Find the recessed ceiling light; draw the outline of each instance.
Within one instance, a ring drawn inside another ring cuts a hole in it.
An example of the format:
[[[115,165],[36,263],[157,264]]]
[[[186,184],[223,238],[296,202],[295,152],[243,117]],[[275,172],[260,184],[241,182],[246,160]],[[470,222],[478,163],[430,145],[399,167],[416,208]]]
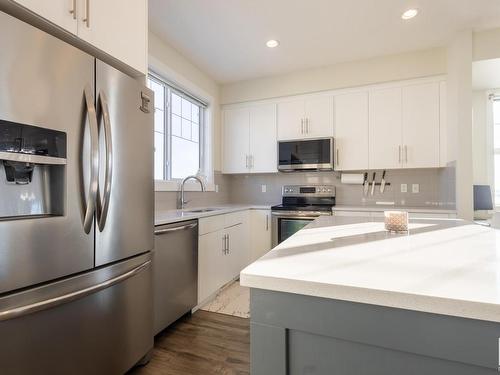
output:
[[[276,47],[280,44],[278,40],[270,39],[272,40],[267,41],[266,43],[267,47],[271,48],[275,48]]]
[[[418,13],[418,10],[416,9],[408,9],[402,14],[401,18],[404,20],[408,20],[415,17]]]

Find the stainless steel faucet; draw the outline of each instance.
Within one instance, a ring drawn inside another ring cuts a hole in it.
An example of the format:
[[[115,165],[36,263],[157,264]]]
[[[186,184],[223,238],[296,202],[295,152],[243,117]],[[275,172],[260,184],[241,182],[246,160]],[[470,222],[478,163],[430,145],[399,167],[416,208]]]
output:
[[[184,209],[185,204],[186,204],[190,201],[186,201],[184,196],[185,192],[184,190],[185,184],[188,180],[192,179],[196,180],[200,183],[201,187],[201,191],[203,192],[206,190],[204,182],[197,176],[193,175],[184,178],[181,184],[181,193],[180,198],[178,204],[178,209]]]

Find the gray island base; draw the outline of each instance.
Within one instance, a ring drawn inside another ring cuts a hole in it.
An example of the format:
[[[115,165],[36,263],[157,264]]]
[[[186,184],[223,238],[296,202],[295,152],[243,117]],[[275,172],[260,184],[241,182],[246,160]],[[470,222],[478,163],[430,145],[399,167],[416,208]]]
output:
[[[459,375],[491,375],[498,374],[500,323],[389,307],[252,288],[251,293],[251,375]]]

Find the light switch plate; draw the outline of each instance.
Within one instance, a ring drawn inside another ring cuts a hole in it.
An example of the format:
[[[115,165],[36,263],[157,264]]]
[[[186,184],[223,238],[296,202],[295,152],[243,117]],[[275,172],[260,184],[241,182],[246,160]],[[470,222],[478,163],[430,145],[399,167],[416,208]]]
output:
[[[408,190],[407,191],[408,187],[407,184],[401,184],[401,186],[400,190],[402,193],[406,193]]]
[[[267,189],[267,185],[261,185],[261,189],[262,193],[266,193]]]
[[[412,184],[412,193],[419,193],[419,184]]]

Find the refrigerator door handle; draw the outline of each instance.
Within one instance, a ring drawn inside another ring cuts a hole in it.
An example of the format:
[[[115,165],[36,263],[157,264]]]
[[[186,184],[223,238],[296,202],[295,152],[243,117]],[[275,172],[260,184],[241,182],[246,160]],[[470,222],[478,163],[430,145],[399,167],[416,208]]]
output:
[[[79,290],[41,301],[27,305],[14,308],[2,311],[0,311],[0,322],[17,318],[30,314],[52,308],[84,297],[93,294],[122,282],[138,274],[147,268],[151,263],[150,259],[140,265],[120,275],[95,285]]]
[[[101,91],[98,98],[98,102],[100,105],[100,113],[101,111],[104,125],[105,144],[106,152],[105,177],[103,198],[101,203],[100,193],[97,194],[97,217],[99,230],[102,232],[105,226],[108,213],[112,182],[113,160],[113,150],[112,143],[111,126],[108,103],[105,93]]]
[[[83,223],[84,230],[86,234],[90,233],[92,226],[95,209],[98,190],[99,164],[99,149],[98,128],[96,110],[94,104],[94,100],[90,86],[88,85],[84,88],[84,93],[91,138],[91,146],[90,161],[91,167],[89,188]]]

